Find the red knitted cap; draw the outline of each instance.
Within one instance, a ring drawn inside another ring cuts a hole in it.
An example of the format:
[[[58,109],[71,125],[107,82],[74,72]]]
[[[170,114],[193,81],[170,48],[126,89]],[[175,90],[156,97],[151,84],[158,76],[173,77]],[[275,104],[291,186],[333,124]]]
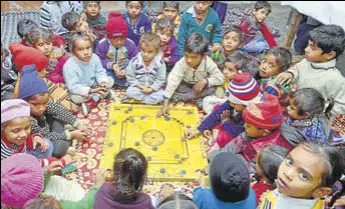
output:
[[[47,58],[41,51],[35,48],[31,47],[25,46],[19,43],[12,43],[14,44],[10,44],[9,48],[13,57],[14,64],[15,64],[19,71],[21,71],[24,66],[30,65],[34,64],[35,65],[38,72],[42,70],[47,67],[48,63]]]
[[[108,16],[108,20],[105,29],[107,36],[107,38],[120,37],[127,37],[128,35],[128,29],[126,24],[123,18],[123,15],[119,12],[110,12]]]
[[[276,96],[268,94],[264,94],[264,99],[262,103],[253,103],[245,108],[242,114],[244,121],[257,127],[258,128],[268,129],[271,130],[280,127],[283,122],[283,118],[281,106],[280,106],[278,98]]]

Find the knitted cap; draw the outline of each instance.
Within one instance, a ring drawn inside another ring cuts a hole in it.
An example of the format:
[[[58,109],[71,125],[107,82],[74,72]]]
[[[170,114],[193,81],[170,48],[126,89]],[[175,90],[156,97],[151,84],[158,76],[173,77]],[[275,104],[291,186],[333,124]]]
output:
[[[11,156],[11,157],[1,160],[1,203],[2,203],[10,207],[17,207],[22,208],[26,202],[32,199],[37,197],[43,189],[44,181],[44,177],[42,168],[40,163],[38,159],[32,155],[23,153],[19,153]]]
[[[237,104],[242,104],[247,106],[250,104],[254,102],[259,102],[260,100],[261,95],[259,90],[259,86],[254,78],[248,73],[238,73],[236,74],[235,74],[229,85],[227,90],[230,94],[228,98],[230,102]]]
[[[47,85],[42,78],[39,77],[37,73],[35,65],[27,65],[29,66],[24,66],[20,75],[19,87],[18,94],[18,98],[24,99],[31,96],[42,93],[49,92],[48,86]]]
[[[54,35],[53,40],[53,45],[58,47],[62,47],[61,46],[66,44],[66,41],[62,36],[58,35]]]
[[[12,43],[14,44],[10,44],[9,48],[13,57],[14,64],[15,64],[19,71],[21,71],[24,66],[33,64],[37,66],[36,67],[37,71],[40,71],[47,67],[48,63],[46,56],[39,50],[35,48],[31,47],[23,46],[22,44],[18,43]]]
[[[209,171],[209,176],[212,189],[215,195],[220,201],[227,202],[237,202],[242,201],[248,197],[249,193],[250,185],[250,181],[249,172],[247,167],[242,160],[230,152],[221,152],[214,156],[210,164]]]
[[[1,102],[1,124],[3,124],[14,119],[22,117],[29,117],[30,115],[30,105],[25,101],[21,99],[10,99]]]
[[[257,127],[258,128],[268,129],[271,130],[280,127],[283,122],[283,117],[282,110],[277,97],[273,95],[269,94],[264,94],[263,102],[259,104],[254,103],[245,108],[242,114],[242,119],[243,117],[244,121]]]
[[[121,13],[119,12],[110,12],[108,18],[105,29],[107,36],[107,38],[120,37],[127,37],[128,35],[128,29],[126,24]]]

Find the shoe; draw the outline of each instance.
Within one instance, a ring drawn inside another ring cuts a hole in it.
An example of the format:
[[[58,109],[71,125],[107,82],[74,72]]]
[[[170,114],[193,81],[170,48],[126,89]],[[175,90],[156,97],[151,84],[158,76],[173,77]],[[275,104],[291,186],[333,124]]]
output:
[[[91,110],[90,106],[85,103],[82,103],[81,107],[82,109],[82,113],[83,111],[84,116],[87,116]]]

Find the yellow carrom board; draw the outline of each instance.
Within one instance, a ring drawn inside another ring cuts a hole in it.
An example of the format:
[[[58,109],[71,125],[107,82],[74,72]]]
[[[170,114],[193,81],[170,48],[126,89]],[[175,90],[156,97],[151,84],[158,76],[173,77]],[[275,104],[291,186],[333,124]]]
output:
[[[133,148],[143,153],[146,157],[149,163],[148,170],[148,178],[154,181],[189,181],[198,178],[198,172],[207,165],[207,159],[205,147],[202,140],[198,138],[190,140],[184,138],[184,133],[186,129],[191,128],[196,129],[199,121],[198,111],[196,107],[170,107],[170,115],[167,117],[162,116],[156,119],[156,113],[160,110],[161,106],[138,105],[130,104],[110,104],[109,115],[107,131],[104,144],[104,149],[101,160],[100,168],[107,169],[113,169],[114,155],[124,148]]]

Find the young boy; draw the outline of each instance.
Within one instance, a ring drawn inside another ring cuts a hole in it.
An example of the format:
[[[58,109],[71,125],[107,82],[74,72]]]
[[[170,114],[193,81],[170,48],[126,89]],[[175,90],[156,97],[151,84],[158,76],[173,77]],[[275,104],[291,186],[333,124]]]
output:
[[[106,31],[107,37],[101,40],[97,46],[95,50],[95,54],[97,54],[101,60],[103,68],[107,69],[107,74],[113,78],[116,86],[123,87],[127,87],[128,85],[125,75],[126,68],[130,60],[137,55],[138,51],[136,46],[133,41],[127,38],[128,34],[128,29],[126,24],[124,20],[121,13],[117,12],[110,12],[108,21],[106,25]]]
[[[248,18],[243,18],[239,25],[240,29],[244,32],[244,44],[243,51],[250,53],[260,53],[268,50],[268,49],[277,45],[272,34],[264,23],[271,11],[271,5],[266,1],[259,1],[255,3],[252,16]]]
[[[230,142],[224,147],[223,151],[231,152],[235,154],[240,155],[246,161],[251,173],[255,173],[256,156],[258,151],[265,146],[272,145],[276,145],[284,147],[290,150],[292,149],[292,147],[281,134],[279,129],[283,121],[283,117],[280,105],[277,97],[269,94],[265,94],[262,103],[253,103],[246,107],[242,113],[242,117],[245,122],[243,126],[246,131],[239,135]],[[211,159],[215,152],[208,153]]]
[[[242,160],[232,153],[226,152],[221,152],[213,157],[209,167],[209,179],[211,188],[204,188],[203,176],[199,187],[195,188],[193,198],[199,209],[255,209],[256,207],[255,192],[250,187],[250,178],[248,169]]]
[[[97,37],[97,40],[100,40],[106,36],[105,28],[106,22],[107,22],[105,18],[100,12],[101,8],[100,5],[100,1],[83,1],[84,10],[84,14],[86,15],[88,25],[94,32]]]
[[[2,42],[1,45],[1,102],[5,100],[7,100],[13,98],[14,91],[16,82],[18,78],[17,79],[17,74],[13,71],[12,64],[10,56],[9,51],[3,48],[2,47]]]
[[[178,40],[178,54],[181,58],[184,54],[184,47],[186,39],[193,33],[197,32],[205,36],[206,38],[212,46],[209,51],[213,52],[221,49],[222,36],[222,30],[220,21],[216,12],[211,8],[212,1],[194,1],[194,5],[190,8],[183,14],[179,31]]]
[[[163,99],[163,93],[162,86],[165,82],[166,76],[166,67],[161,55],[159,52],[160,50],[160,43],[161,41],[158,35],[150,33],[142,35],[140,42],[140,53],[136,57],[132,59],[127,67],[126,76],[130,85],[126,92],[128,97],[137,100],[142,101],[146,104],[156,104],[160,103]]]
[[[157,116],[170,114],[168,112],[168,106],[169,100],[176,90],[181,95],[175,94],[178,100],[189,101],[205,97],[215,92],[217,86],[223,85],[224,81],[224,76],[217,66],[206,54],[208,47],[208,40],[202,35],[198,33],[194,33],[188,37],[184,47],[185,55],[176,64],[168,77],[167,86],[164,92],[164,101],[162,110],[157,113]]]
[[[332,192],[332,186],[342,175],[345,169],[345,152],[344,148],[331,147],[331,146],[324,144],[312,142],[303,142],[293,149],[281,164],[278,170],[277,180],[276,181],[277,189],[267,194],[263,200],[259,208],[262,209],[272,209],[276,208],[283,209],[293,208],[304,209],[323,209],[326,205],[324,197],[328,195]]]
[[[151,22],[148,17],[141,13],[143,6],[143,2],[141,1],[126,1],[126,6],[127,12],[124,13],[123,17],[126,22],[128,29],[128,38],[132,40],[135,44],[137,47],[139,44],[140,38],[143,34],[151,32]]]
[[[332,25],[325,25],[314,29],[309,32],[310,39],[309,40],[308,46],[305,50],[305,59],[298,63],[287,71],[282,73],[277,76],[277,81],[282,84],[291,82],[292,81],[297,83],[298,89],[307,88],[312,88],[320,92],[325,100],[334,100],[334,106],[332,109],[330,118],[323,114],[320,117],[323,123],[327,135],[329,135],[332,123],[336,115],[345,114],[345,79],[340,72],[335,66],[337,57],[342,54],[345,48],[345,32],[340,26]]]

